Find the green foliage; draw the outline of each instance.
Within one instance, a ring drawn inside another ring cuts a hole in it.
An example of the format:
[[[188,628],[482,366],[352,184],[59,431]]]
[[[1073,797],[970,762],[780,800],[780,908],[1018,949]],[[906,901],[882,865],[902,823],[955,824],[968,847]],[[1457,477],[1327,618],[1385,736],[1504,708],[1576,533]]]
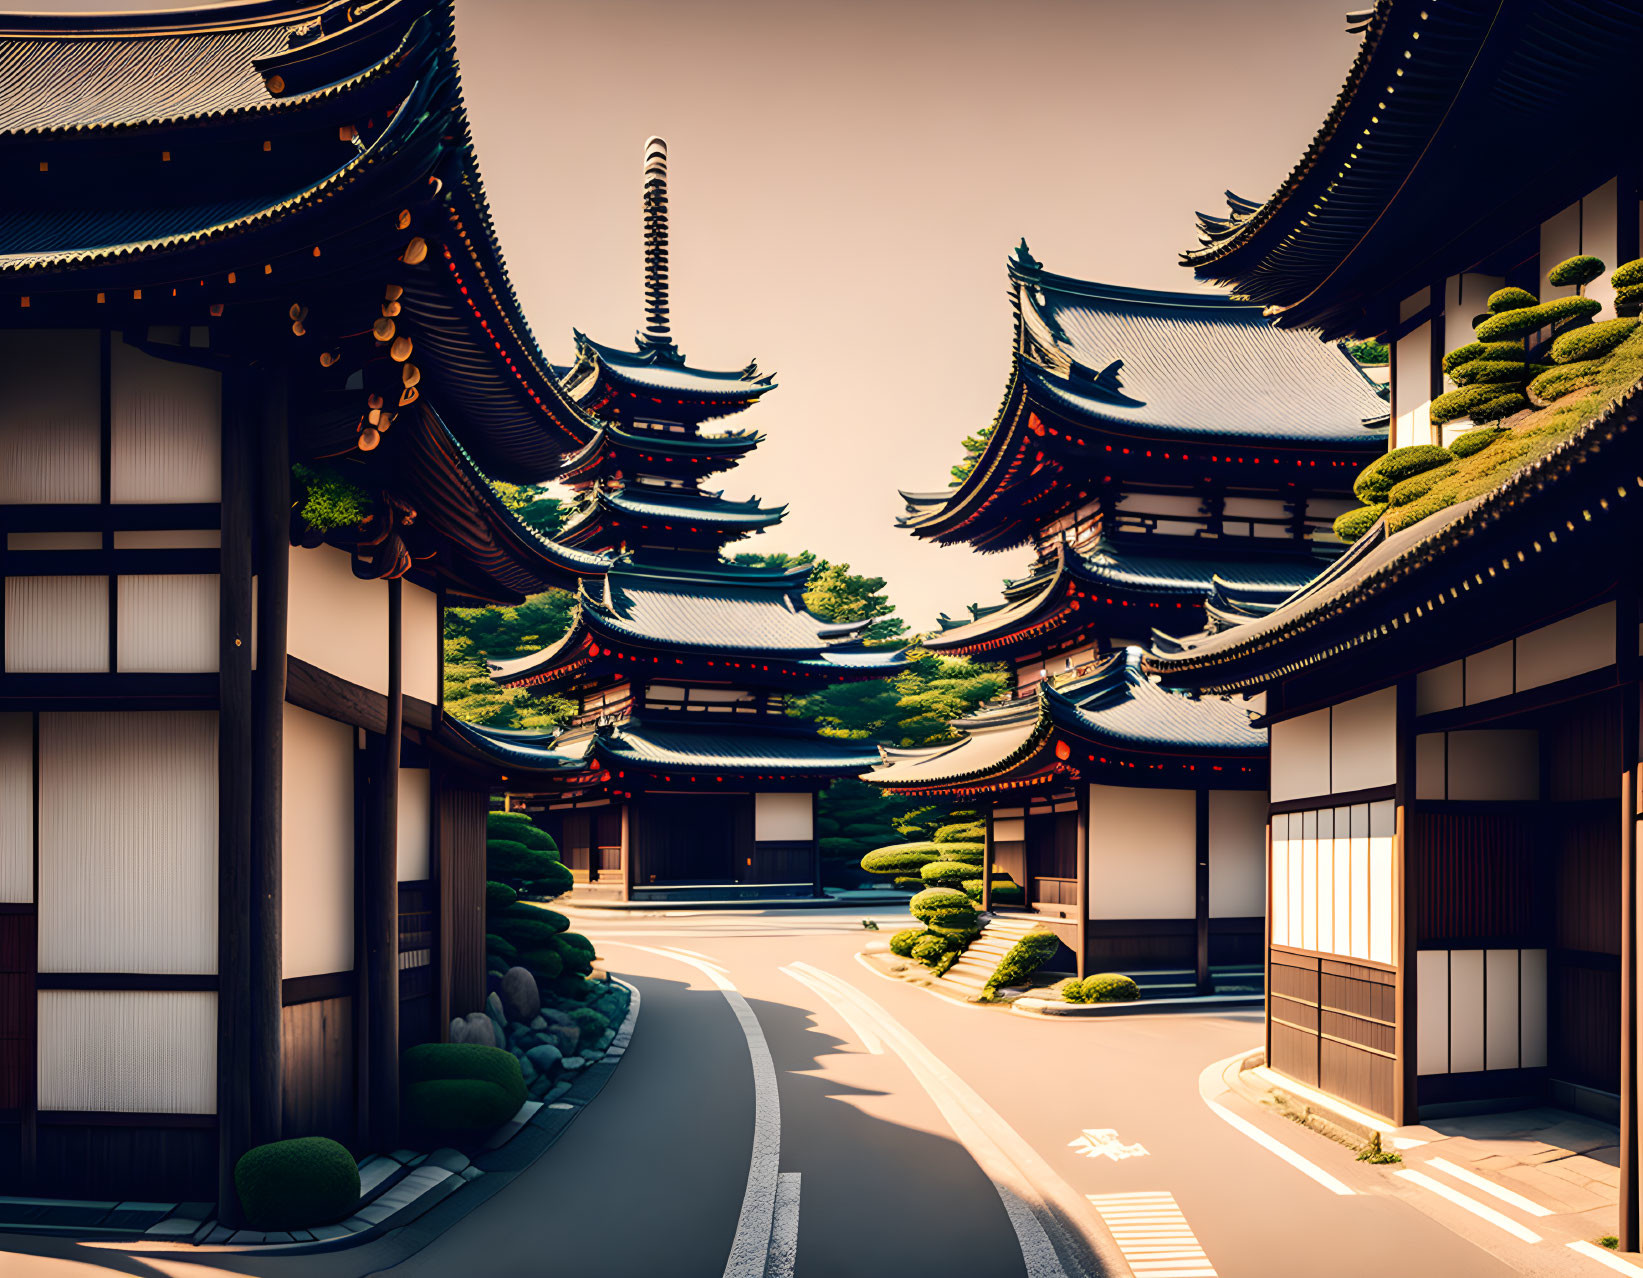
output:
[[[1055,934],[1047,931],[1032,931],[1022,936],[1000,962],[987,983],[986,989],[989,994],[1023,979],[1038,969],[1056,953],[1060,943]]]
[[[1528,385],[1528,393],[1533,401],[1543,407],[1565,395],[1593,384],[1605,362],[1602,358],[1556,366],[1536,378]]]
[[[1579,296],[1559,298],[1548,302],[1496,314],[1478,325],[1474,332],[1480,341],[1493,341],[1522,337],[1548,325],[1563,324],[1592,316],[1602,309],[1601,304],[1594,299]]]
[[[510,962],[515,958],[517,951],[514,945],[501,936],[487,931],[485,938],[485,950],[488,955],[494,955]]]
[[[1522,341],[1486,343],[1474,341],[1460,347],[1444,356],[1442,362],[1443,371],[1447,374],[1453,374],[1456,369],[1475,360],[1506,361],[1521,361],[1524,353]]]
[[[240,1157],[234,1169],[235,1188],[250,1228],[261,1231],[285,1231],[332,1223],[351,1215],[358,1204],[360,1189],[359,1171],[352,1155],[340,1144],[324,1137],[305,1137],[255,1146]]]
[[[1361,366],[1377,366],[1388,365],[1390,358],[1389,346],[1376,340],[1367,340],[1346,345],[1347,353]]]
[[[1433,445],[1414,445],[1392,450],[1365,467],[1354,482],[1354,492],[1360,501],[1370,504],[1386,500],[1393,486],[1404,479],[1453,460],[1453,456],[1446,449]]]
[[[932,837],[935,843],[955,843],[978,844],[985,838],[985,822],[979,820],[944,825],[937,828]]]
[[[1617,1235],[1607,1234],[1598,1237],[1596,1240],[1597,1245],[1609,1250],[1619,1250],[1619,1239]]]
[[[1383,1147],[1379,1131],[1370,1133],[1370,1138],[1358,1153],[1357,1160],[1375,1164],[1401,1163],[1403,1161],[1400,1153],[1394,1150],[1388,1150]]]
[[[1343,541],[1349,543],[1356,541],[1372,528],[1388,508],[1388,502],[1380,502],[1348,511],[1337,517],[1333,523],[1333,531]]]
[[[506,884],[493,881],[486,881],[486,902],[488,911],[500,911],[518,902],[518,893],[514,888]]]
[[[941,848],[940,859],[945,862],[961,862],[972,868],[979,867],[983,862],[985,855],[985,843],[963,843],[955,842],[937,845]]]
[[[1140,991],[1135,981],[1126,975],[1111,973],[1101,973],[1067,982],[1061,991],[1064,1001],[1081,1004],[1133,1001],[1140,999]]]
[[[422,1044],[403,1053],[401,1060],[404,1117],[413,1128],[432,1135],[464,1139],[489,1131],[512,1117],[526,1101],[526,1091],[517,1058],[503,1049],[470,1044]]]
[[[487,874],[490,879],[511,887],[521,896],[553,897],[570,890],[573,882],[570,871],[563,866],[556,853],[532,848],[509,839],[491,838],[487,844]]]
[[[1450,464],[1419,473],[1394,485],[1388,497],[1388,502],[1391,507],[1405,505],[1423,496],[1437,484],[1454,473],[1454,465]]]
[[[551,836],[537,826],[527,813],[493,811],[487,813],[486,828],[487,838],[505,839],[523,844],[528,848],[557,854],[557,848]]]
[[[1605,263],[1599,258],[1589,255],[1579,255],[1565,260],[1552,267],[1547,276],[1549,285],[1560,287],[1581,287],[1597,278],[1605,268]]]
[[[504,505],[518,516],[521,521],[544,537],[551,538],[560,530],[568,514],[565,504],[555,497],[550,496],[546,487],[534,485],[516,485],[492,481],[492,486]]]
[[[910,928],[899,931],[892,936],[889,942],[891,952],[901,957],[910,958],[914,944],[928,934],[924,928]]]
[[[584,1039],[589,1040],[596,1039],[610,1027],[610,1022],[603,1014],[593,1008],[579,1007],[571,1010],[568,1014],[573,1023],[580,1029]]]
[[[1505,385],[1513,386],[1520,385],[1530,377],[1545,370],[1546,366],[1522,361],[1477,359],[1458,366],[1452,373],[1452,378],[1459,387],[1480,384]]]
[[[1504,429],[1491,427],[1471,430],[1460,436],[1448,445],[1451,452],[1458,458],[1464,458],[1472,455],[1491,445],[1505,433]]]
[[[978,920],[972,901],[962,890],[944,887],[925,889],[912,897],[909,903],[910,912],[932,931],[950,936],[968,934],[976,929]]]
[[[1636,317],[1643,309],[1643,283],[1616,289],[1615,309],[1618,315],[1626,317]]]
[[[929,965],[933,975],[937,977],[943,976],[958,960],[962,954],[962,950],[954,950],[950,949]]]
[[[564,931],[553,938],[553,948],[561,962],[561,972],[585,976],[591,972],[596,953],[593,944],[583,935]]]
[[[1491,384],[1481,384],[1461,388],[1439,396],[1430,404],[1430,419],[1434,425],[1440,425],[1456,419],[1469,416],[1501,396],[1502,388]]]
[[[1481,424],[1500,421],[1532,407],[1526,396],[1514,389],[1487,401],[1482,405],[1473,409],[1470,415],[1474,423]]]
[[[920,870],[920,877],[925,884],[932,886],[961,888],[964,881],[974,876],[976,872],[975,866],[964,862],[945,860],[938,860],[925,864]]]
[[[373,508],[372,499],[364,489],[337,466],[325,463],[298,463],[292,466],[293,489],[292,498],[300,517],[307,526],[320,533],[359,525],[369,518]]]
[[[980,429],[973,435],[965,438],[963,442],[965,454],[961,461],[951,468],[952,486],[957,487],[970,474],[994,431],[994,426],[989,425]]]
[[[565,591],[551,590],[511,607],[446,608],[444,615],[444,695],[446,712],[469,723],[515,730],[551,731],[576,713],[576,704],[558,697],[499,687],[490,676],[488,663],[538,651],[564,635],[574,612],[574,597]]]
[[[947,938],[938,934],[926,932],[912,944],[909,954],[913,960],[926,965],[932,964],[947,952]]]
[[[1597,359],[1608,354],[1636,330],[1640,321],[1636,318],[1620,318],[1583,326],[1562,334],[1553,341],[1550,353],[1556,364],[1565,365]]]
[[[1538,300],[1533,293],[1518,287],[1505,287],[1491,294],[1487,301],[1487,309],[1491,315],[1532,307],[1537,304]]]
[[[993,899],[995,903],[1010,904],[1021,902],[1024,898],[1022,888],[1006,875],[994,876],[992,887]],[[984,881],[979,878],[965,879],[960,885],[962,889],[971,900],[979,904],[983,898]]]
[[[541,975],[530,962],[525,961],[527,955],[546,953],[554,955],[553,971],[544,975],[558,975],[563,963],[557,937],[568,928],[568,919],[556,912],[520,903],[500,912],[491,914],[488,919],[489,929],[516,947],[522,965]]]
[[[803,596],[806,608],[816,615],[836,624],[869,621],[863,635],[868,642],[884,642],[896,639],[906,631],[905,623],[893,617],[894,605],[884,594],[886,582],[883,578],[852,574],[849,564],[835,564],[817,558],[814,570],[806,584]]]
[[[903,843],[890,845],[871,852],[862,858],[861,865],[864,870],[872,874],[906,876],[921,872],[923,867],[937,860],[939,856],[939,849],[930,843]]]
[[[1643,259],[1635,259],[1617,267],[1611,275],[1610,282],[1617,288],[1643,286]]]

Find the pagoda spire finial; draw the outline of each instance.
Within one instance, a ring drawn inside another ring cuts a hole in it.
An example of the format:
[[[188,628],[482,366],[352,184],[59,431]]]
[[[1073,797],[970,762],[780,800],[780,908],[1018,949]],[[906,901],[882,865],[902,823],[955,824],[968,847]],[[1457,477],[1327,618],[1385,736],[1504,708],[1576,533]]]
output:
[[[640,349],[672,350],[673,345],[669,316],[668,279],[667,144],[663,138],[652,136],[645,142],[643,186],[645,328],[639,338]]]

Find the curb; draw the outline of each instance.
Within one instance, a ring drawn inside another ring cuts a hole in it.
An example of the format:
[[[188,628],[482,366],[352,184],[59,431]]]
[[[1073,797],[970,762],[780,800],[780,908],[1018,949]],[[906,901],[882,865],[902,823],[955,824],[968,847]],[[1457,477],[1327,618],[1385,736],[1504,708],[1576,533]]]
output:
[[[1017,1014],[1050,1018],[1105,1017],[1150,1014],[1175,1014],[1196,1011],[1225,1011],[1263,1008],[1265,1002],[1264,995],[1233,994],[1090,1004],[1077,1004],[1054,1001],[1025,996],[1014,1001],[1010,1009]]]
[[[1292,1084],[1267,1070],[1264,1050],[1256,1050],[1226,1069],[1223,1078],[1229,1090],[1258,1106],[1275,1107],[1302,1126],[1350,1148],[1359,1148],[1377,1134],[1387,1139],[1396,1129],[1382,1120],[1353,1110],[1299,1084]]]

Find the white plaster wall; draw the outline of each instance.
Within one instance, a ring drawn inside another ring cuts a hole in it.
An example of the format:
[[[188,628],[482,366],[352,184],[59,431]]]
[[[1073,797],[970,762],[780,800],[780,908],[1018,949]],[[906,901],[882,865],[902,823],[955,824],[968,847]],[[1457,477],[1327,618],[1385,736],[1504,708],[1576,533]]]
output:
[[[1550,270],[1561,262],[1581,252],[1581,203],[1577,201],[1541,223],[1540,236],[1539,267],[1540,298],[1543,302],[1558,297],[1575,295],[1574,287],[1557,287],[1550,284],[1548,277]]]
[[[1457,950],[1450,953],[1450,1073],[1480,1072],[1485,1066],[1484,952],[1480,950]]]
[[[421,768],[401,768],[398,776],[396,828],[397,858],[397,881],[402,882],[417,882],[430,878],[431,783],[429,770]]]
[[[1273,801],[1280,802],[1330,793],[1330,738],[1329,711],[1325,709],[1272,724],[1269,735],[1271,751],[1271,796]]]
[[[117,503],[208,503],[221,501],[221,375],[211,370],[162,360],[115,339],[111,352],[111,500]]]
[[[216,993],[205,991],[89,991],[46,990],[38,994],[38,1103],[41,1110],[143,1113],[213,1114],[216,1110]]]
[[[1533,730],[1467,730],[1447,733],[1447,788],[1445,797],[1451,800],[1474,801],[1534,800],[1539,794],[1538,733]]]
[[[756,793],[754,809],[755,821],[754,837],[756,841],[808,841],[814,837],[812,796],[809,792],[799,793]]]
[[[403,692],[437,706],[440,693],[442,648],[440,615],[437,594],[408,582],[402,582],[401,597]]]
[[[1487,311],[1487,300],[1490,294],[1505,286],[1503,277],[1469,273],[1449,277],[1445,283],[1444,329],[1443,352],[1444,356],[1475,340],[1472,322],[1475,317]],[[1455,383],[1445,376],[1445,389],[1453,389]]]
[[[1396,689],[1389,687],[1336,705],[1331,710],[1331,792],[1342,793],[1394,784],[1396,780]]]
[[[1615,604],[1610,601],[1518,637],[1516,641],[1516,691],[1522,691],[1611,665],[1615,660]]]
[[[1196,799],[1194,791],[1149,789],[1091,785],[1089,830],[1090,917],[1099,919],[1192,918],[1196,916]]]
[[[81,504],[98,502],[101,495],[101,430],[99,337],[95,331],[0,330],[0,504]]]
[[[1271,935],[1273,944],[1283,946],[1296,944],[1292,938],[1289,880],[1289,863],[1290,855],[1289,814],[1273,814],[1270,823],[1272,848],[1269,874],[1271,898]]]
[[[1610,275],[1615,267],[1621,265],[1618,254],[1618,179],[1611,179],[1582,199],[1581,252],[1599,257],[1607,267],[1599,279],[1585,287],[1585,295],[1599,301],[1605,307],[1597,319],[1614,318],[1614,288],[1610,282]]]
[[[1490,949],[1485,952],[1485,1069],[1516,1069],[1519,1064],[1519,951],[1515,949]]]
[[[1416,714],[1421,715],[1462,706],[1464,702],[1464,661],[1457,660],[1420,672],[1416,678]]]
[[[1514,644],[1510,641],[1465,658],[1465,690],[1466,704],[1471,705],[1511,694],[1514,687]]]
[[[1265,913],[1265,850],[1267,794],[1263,792],[1215,791],[1209,792],[1209,910],[1211,917],[1259,917]]]
[[[34,773],[32,716],[26,713],[0,713],[0,903],[25,903],[33,900]]]
[[[284,717],[284,776],[282,790],[282,976],[289,977],[327,974],[353,970],[354,866],[353,780],[355,729],[287,704]]]
[[[352,683],[380,693],[387,693],[388,582],[355,579],[347,552],[324,545],[316,549],[290,548],[288,653]]]

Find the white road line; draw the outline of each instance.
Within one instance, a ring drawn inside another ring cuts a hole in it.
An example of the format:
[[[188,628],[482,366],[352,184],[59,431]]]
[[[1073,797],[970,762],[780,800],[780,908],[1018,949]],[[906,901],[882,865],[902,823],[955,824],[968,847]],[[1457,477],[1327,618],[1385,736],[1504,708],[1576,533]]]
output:
[[[724,966],[710,955],[678,946],[668,946],[667,948],[702,959],[712,962],[719,966]]]
[[[657,948],[622,942],[630,947],[697,968],[713,982],[730,1006],[746,1039],[753,1071],[755,1116],[753,1141],[747,1185],[731,1249],[724,1271],[725,1278],[764,1278],[770,1250],[777,1193],[780,1146],[780,1114],[777,1078],[768,1045],[757,1018],[727,974],[703,961]]]
[[[1018,1240],[1028,1278],[1069,1278],[1069,1272],[1049,1235],[1053,1231],[1067,1243],[1067,1261],[1075,1275],[1090,1272],[1079,1257],[1071,1230],[1083,1235],[1081,1241],[1094,1252],[1103,1272],[1113,1271],[1119,1259],[1099,1233],[1083,1227],[1089,1207],[979,1095],[972,1089],[879,1004],[843,979],[804,962],[792,964],[855,1006],[902,1059],[940,1111],[953,1132],[995,1187]]]
[[[1216,1272],[1171,1193],[1165,1190],[1085,1196],[1111,1229],[1119,1248],[1137,1278],[1216,1278]]]
[[[836,997],[827,989],[805,973],[797,970],[792,966],[784,966],[779,970],[804,986],[828,1004],[846,1023],[859,1040],[867,1054],[884,1055],[883,1042],[876,1033],[852,1007]]]
[[[771,1235],[764,1278],[793,1278],[796,1262],[800,1201],[800,1173],[786,1172],[778,1176]]]
[[[1639,1275],[1643,1275],[1643,1269],[1621,1258],[1608,1250],[1588,1241],[1579,1241],[1566,1244],[1570,1249],[1615,1271],[1635,1278]]]
[[[1502,1213],[1419,1171],[1406,1170],[1393,1173],[1397,1178],[1425,1189],[1435,1194],[1527,1243],[1535,1244],[1543,1241],[1540,1236]]]
[[[722,974],[728,974],[724,965],[716,960],[704,955],[698,955],[691,951],[675,946],[656,947],[661,951],[665,951],[687,959],[694,958],[698,966],[705,965]]]
[[[1535,1217],[1552,1216],[1554,1212],[1524,1196],[1501,1186],[1469,1170],[1442,1158],[1431,1158],[1423,1166],[1441,1171]]]
[[[1219,1105],[1215,1098],[1226,1090],[1222,1076],[1227,1066],[1248,1054],[1241,1053],[1206,1067],[1200,1074],[1199,1087],[1201,1097],[1210,1110],[1237,1130],[1270,1151],[1308,1177],[1337,1195],[1350,1196],[1356,1192],[1334,1176],[1326,1172],[1253,1124]]]

